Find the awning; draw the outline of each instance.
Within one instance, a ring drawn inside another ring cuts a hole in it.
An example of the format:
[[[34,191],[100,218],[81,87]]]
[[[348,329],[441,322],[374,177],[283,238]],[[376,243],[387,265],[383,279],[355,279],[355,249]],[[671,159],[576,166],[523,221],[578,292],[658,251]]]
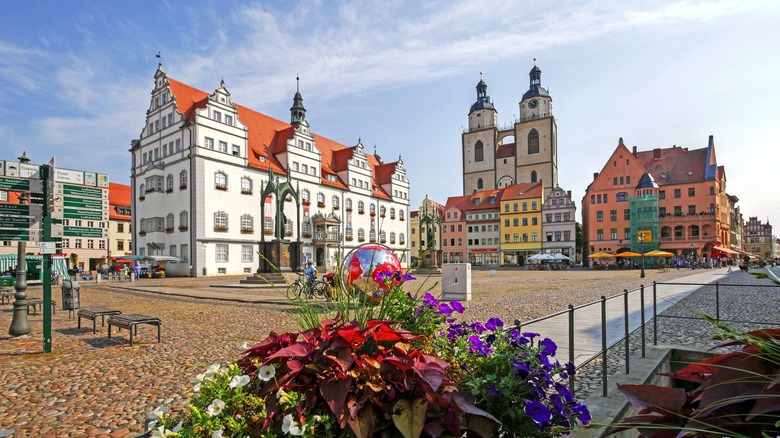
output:
[[[713,251],[718,251],[727,254],[739,254],[739,252],[727,248],[715,246],[713,247]]]
[[[178,257],[172,256],[156,255],[152,255],[154,256],[147,256],[143,257],[143,260],[147,260],[153,262],[172,262],[174,263],[179,262],[182,260]]]
[[[66,279],[70,279],[67,269],[67,258],[62,256],[55,256],[52,257],[52,272],[57,275],[61,275]],[[17,268],[17,259],[19,257],[15,254],[5,254],[0,256],[0,273]],[[25,258],[26,262],[39,262],[43,260],[43,257],[38,255],[26,255]]]

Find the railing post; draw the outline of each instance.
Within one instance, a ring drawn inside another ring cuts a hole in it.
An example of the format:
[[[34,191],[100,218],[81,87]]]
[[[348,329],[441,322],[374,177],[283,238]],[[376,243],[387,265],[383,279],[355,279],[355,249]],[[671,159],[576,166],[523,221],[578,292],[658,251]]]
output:
[[[657,336],[658,332],[657,325],[657,296],[656,291],[657,285],[656,281],[653,281],[653,324],[654,336],[653,345],[657,347],[657,341],[658,337]]]
[[[569,361],[573,366],[575,357],[574,352],[574,307],[571,303],[568,306],[568,329],[569,333],[568,337],[569,353]],[[574,373],[569,375],[569,389],[573,396],[575,391],[574,386]]]
[[[641,325],[641,357],[645,358],[646,353],[645,352],[645,308],[644,285],[640,285],[640,311],[641,319],[640,317]]]
[[[629,313],[628,294],[628,290],[624,288],[624,325],[625,361],[625,373],[630,375],[630,368],[629,364],[630,358],[630,354],[629,347],[630,349],[629,332],[630,331],[629,324]]]
[[[606,317],[606,297],[602,295],[601,300],[601,320],[602,354],[602,393],[603,397],[607,397],[607,340]]]
[[[716,321],[720,323],[720,317],[719,296],[719,282],[715,282],[715,286],[716,310]]]
[[[514,323],[517,331],[520,332],[522,327],[521,320],[519,319],[515,319]]]

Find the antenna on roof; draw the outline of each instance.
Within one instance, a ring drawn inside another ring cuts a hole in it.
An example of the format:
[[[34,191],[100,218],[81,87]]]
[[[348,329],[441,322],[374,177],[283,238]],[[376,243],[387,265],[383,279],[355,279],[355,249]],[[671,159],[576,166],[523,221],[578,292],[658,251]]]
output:
[[[533,62],[535,67],[536,66],[537,58],[535,57],[533,57]]]
[[[297,72],[296,75],[296,92],[299,92],[299,76]]]
[[[162,60],[161,52],[158,51],[156,55],[155,55],[158,60],[158,62],[161,66]]]

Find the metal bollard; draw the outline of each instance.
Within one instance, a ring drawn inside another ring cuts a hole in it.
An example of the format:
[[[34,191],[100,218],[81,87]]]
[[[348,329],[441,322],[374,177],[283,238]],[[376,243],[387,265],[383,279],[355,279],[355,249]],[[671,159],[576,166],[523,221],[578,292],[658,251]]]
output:
[[[657,298],[656,291],[657,285],[656,281],[653,281],[653,324],[654,336],[653,345],[657,347],[657,337],[658,333],[657,322],[658,318],[657,311]]]
[[[640,311],[641,319],[640,317],[641,323],[641,357],[645,358],[646,355],[645,350],[645,310],[644,289],[644,285],[640,285]]]
[[[573,365],[575,356],[574,353],[574,306],[571,304],[569,304],[568,308],[569,336],[569,360]],[[569,387],[570,391],[574,396],[574,374],[569,374]]]
[[[625,347],[625,373],[630,375],[630,368],[629,364],[630,360],[630,348],[629,333],[630,329],[629,324],[629,313],[628,294],[628,290],[624,288],[624,329],[625,341],[624,339]]]

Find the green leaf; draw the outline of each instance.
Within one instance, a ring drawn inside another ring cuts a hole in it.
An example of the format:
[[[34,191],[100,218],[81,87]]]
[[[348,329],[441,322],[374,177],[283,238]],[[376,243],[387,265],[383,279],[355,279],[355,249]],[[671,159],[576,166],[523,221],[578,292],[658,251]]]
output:
[[[421,398],[417,398],[410,403],[408,400],[400,400],[394,405],[392,418],[393,422],[400,433],[406,438],[419,438],[425,424],[428,402]]]

